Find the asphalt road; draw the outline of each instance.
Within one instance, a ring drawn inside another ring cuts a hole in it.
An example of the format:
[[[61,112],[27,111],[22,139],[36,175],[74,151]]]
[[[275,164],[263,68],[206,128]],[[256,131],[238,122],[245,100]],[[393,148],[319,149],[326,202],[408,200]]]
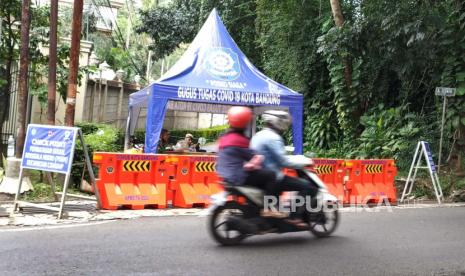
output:
[[[164,217],[119,221],[102,224],[65,228],[10,232],[0,231],[0,275],[125,275],[129,274],[144,275],[465,275],[465,207],[450,208],[398,209],[391,213],[384,211],[377,213],[343,213],[341,224],[332,238],[318,239],[305,232],[281,235],[275,234],[250,238],[237,247],[219,247],[211,240],[206,231],[205,218],[193,217]]]

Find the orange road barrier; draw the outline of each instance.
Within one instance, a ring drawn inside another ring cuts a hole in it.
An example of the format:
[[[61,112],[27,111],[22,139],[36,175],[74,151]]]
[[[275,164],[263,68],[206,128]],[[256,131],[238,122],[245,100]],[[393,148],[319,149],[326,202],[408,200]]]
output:
[[[216,156],[186,155],[170,155],[166,158],[173,160],[173,164],[175,167],[176,175],[170,183],[170,188],[173,192],[173,206],[183,208],[200,207],[204,207],[208,205],[210,201],[209,196],[222,191],[222,186],[219,184],[220,180],[215,171],[216,160]]]
[[[348,202],[349,198],[349,194],[347,190],[344,185],[344,179],[345,173],[344,160],[338,159],[319,159],[315,158],[313,160],[315,164],[315,168],[314,169],[320,178],[325,184],[327,186],[328,192],[338,198],[339,202],[344,203]]]
[[[313,159],[315,165],[310,169],[314,171],[325,184],[328,190],[328,192],[335,196],[339,201],[341,203],[348,202],[349,196],[347,190],[345,189],[344,182],[345,171],[344,164],[344,160],[338,159],[318,159]],[[284,173],[289,176],[297,177],[295,170],[289,169],[284,169]]]
[[[103,209],[114,210],[120,208],[140,209],[149,208],[166,208],[167,202],[167,178],[160,177],[159,174],[151,173],[157,171],[160,167],[160,163],[165,157],[161,155],[135,154],[129,154],[107,153],[95,152],[93,158],[94,165],[98,167],[99,171],[96,183],[100,193]]]
[[[397,198],[394,180],[397,173],[397,169],[394,160],[389,159],[385,160],[346,160],[344,164],[348,175],[348,181],[346,182],[346,186],[349,191],[350,198],[349,203],[354,204],[380,203],[388,201],[390,203],[397,203]]]
[[[96,152],[93,157],[94,165],[99,168],[99,175],[96,181],[96,186],[101,194],[102,208],[107,209],[128,208],[132,209],[155,208],[165,208],[169,204],[175,207],[187,208],[196,207],[206,207],[209,203],[210,196],[223,190],[220,179],[216,173],[216,156],[208,155],[148,154],[136,154],[104,153]],[[338,198],[341,203],[350,204],[381,203],[387,200],[391,203],[397,203],[396,190],[393,182],[397,172],[394,160],[357,160],[321,159],[317,158],[313,169],[327,186],[329,192]],[[285,173],[290,176],[296,176],[294,170],[284,169]]]

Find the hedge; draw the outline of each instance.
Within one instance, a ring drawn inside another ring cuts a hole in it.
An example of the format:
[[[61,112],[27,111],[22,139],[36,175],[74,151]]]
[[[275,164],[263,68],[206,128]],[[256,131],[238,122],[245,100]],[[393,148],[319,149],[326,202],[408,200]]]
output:
[[[124,133],[120,130],[112,126],[103,124],[93,123],[77,123],[76,126],[81,128],[90,158],[92,159],[93,152],[122,152],[124,147]],[[74,156],[74,162],[72,170],[72,179],[74,184],[78,189],[80,183],[85,161],[84,153],[80,141],[76,140],[76,148]],[[89,180],[87,172],[85,179]],[[96,169],[94,168],[95,175],[97,175]]]
[[[219,136],[227,130],[228,125],[223,125],[221,126],[217,126],[209,128],[193,130],[181,129],[183,130],[169,130],[170,134],[170,143],[173,144],[184,138],[187,133],[191,133],[194,137],[194,142],[196,142],[198,138],[202,137],[206,138],[207,142],[213,142],[217,140]],[[136,130],[134,134],[136,143],[139,144],[145,144],[145,130],[140,130]]]
[[[124,148],[124,135],[123,131],[112,126],[103,124],[82,122],[84,123],[77,123],[76,126],[81,128],[90,158],[92,159],[93,152],[123,152]],[[216,141],[221,134],[229,127],[225,125],[223,126],[217,126],[210,128],[191,130],[170,130],[170,143],[174,144],[178,141],[184,138],[187,133],[191,133],[195,138],[195,143],[199,137],[205,137],[208,143]],[[76,143],[76,148],[74,158],[74,162],[72,170],[72,179],[75,187],[79,188],[79,186],[84,166],[85,157],[79,139]],[[136,144],[144,144],[145,140],[145,130],[136,130],[134,135]],[[94,172],[97,177],[97,171],[94,167]],[[84,179],[88,180],[88,173]]]

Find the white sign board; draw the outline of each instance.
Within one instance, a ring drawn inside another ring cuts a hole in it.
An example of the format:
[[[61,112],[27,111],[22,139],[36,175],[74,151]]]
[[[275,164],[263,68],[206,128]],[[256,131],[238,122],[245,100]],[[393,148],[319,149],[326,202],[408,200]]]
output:
[[[440,87],[436,87],[435,94],[437,96],[451,97],[455,96],[456,90],[456,88]]]

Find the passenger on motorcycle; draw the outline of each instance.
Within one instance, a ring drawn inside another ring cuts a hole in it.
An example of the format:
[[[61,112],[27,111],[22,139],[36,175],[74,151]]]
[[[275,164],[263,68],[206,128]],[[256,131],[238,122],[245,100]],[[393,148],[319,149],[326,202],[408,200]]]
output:
[[[251,149],[265,157],[262,165],[264,169],[267,169],[275,172],[277,177],[277,183],[273,193],[277,195],[284,191],[298,191],[300,196],[309,196],[313,199],[318,194],[318,189],[315,185],[311,185],[308,181],[301,178],[292,177],[284,175],[283,168],[293,168],[300,167],[302,164],[295,164],[292,159],[287,156],[284,144],[284,140],[282,136],[291,124],[291,118],[288,112],[280,110],[270,110],[261,115],[266,128],[253,135],[251,142]],[[297,212],[290,214],[291,222],[299,226],[305,227],[306,225],[302,220],[298,218],[300,213],[304,211],[301,207]]]
[[[245,134],[245,131],[249,125],[253,117],[251,108],[236,106],[229,109],[227,116],[230,129],[219,138],[219,149],[216,169],[218,174],[222,177],[224,181],[230,185],[242,185],[253,186],[264,190],[266,195],[273,195],[276,179],[276,175],[272,170],[262,169],[261,165],[263,160],[263,156],[257,155],[249,148],[250,140]],[[280,213],[268,210],[262,215],[273,216],[280,216]]]

